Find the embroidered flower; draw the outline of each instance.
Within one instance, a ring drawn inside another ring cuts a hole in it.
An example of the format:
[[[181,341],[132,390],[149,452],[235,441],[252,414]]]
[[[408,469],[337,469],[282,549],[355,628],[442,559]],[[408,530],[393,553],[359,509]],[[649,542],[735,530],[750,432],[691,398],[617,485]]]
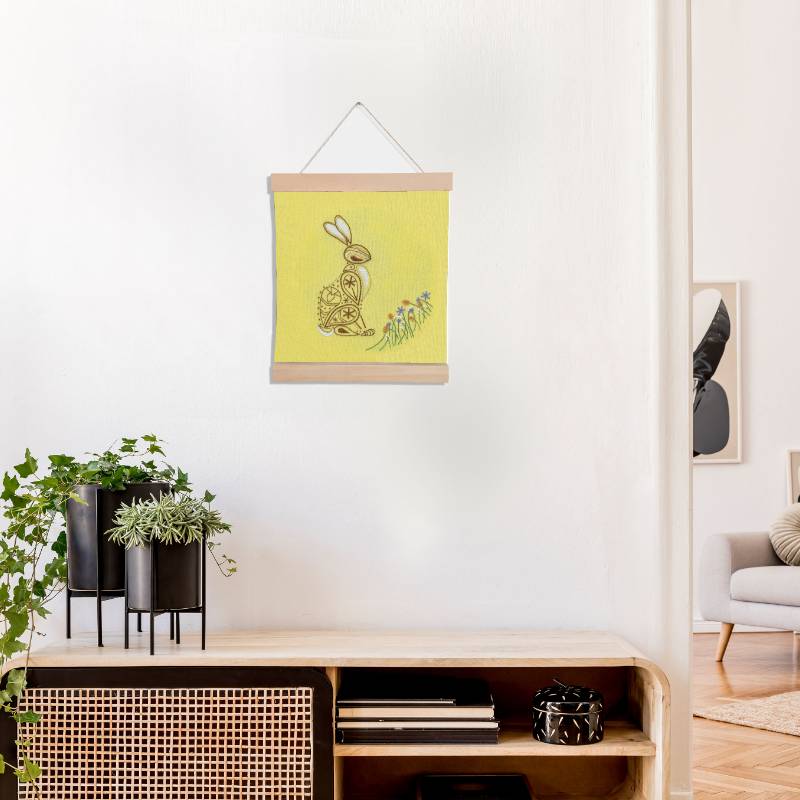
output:
[[[389,312],[387,316],[388,322],[383,325],[381,339],[365,349],[379,351],[400,346],[414,338],[418,332],[423,332],[423,327],[427,319],[433,312],[433,308],[429,301],[432,292],[426,290],[416,297],[415,301],[404,299],[400,300],[395,311]]]

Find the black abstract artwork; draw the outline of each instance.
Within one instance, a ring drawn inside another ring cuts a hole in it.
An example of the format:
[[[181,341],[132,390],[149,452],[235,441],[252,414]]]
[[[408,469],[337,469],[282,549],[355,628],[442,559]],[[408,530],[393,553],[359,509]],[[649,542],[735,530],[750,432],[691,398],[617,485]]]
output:
[[[723,386],[713,379],[725,352],[731,333],[731,319],[724,301],[718,292],[713,292],[714,305],[708,306],[709,296],[703,291],[706,308],[713,314],[693,354],[693,385],[694,389],[693,408],[693,444],[694,456],[719,453],[726,447],[730,438],[731,418],[728,396]]]

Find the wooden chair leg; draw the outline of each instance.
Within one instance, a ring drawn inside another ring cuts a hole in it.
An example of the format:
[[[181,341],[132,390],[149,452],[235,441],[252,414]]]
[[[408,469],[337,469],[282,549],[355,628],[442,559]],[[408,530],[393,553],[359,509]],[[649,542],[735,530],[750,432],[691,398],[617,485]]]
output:
[[[722,662],[732,634],[734,626],[732,623],[722,623],[716,653],[716,662]]]

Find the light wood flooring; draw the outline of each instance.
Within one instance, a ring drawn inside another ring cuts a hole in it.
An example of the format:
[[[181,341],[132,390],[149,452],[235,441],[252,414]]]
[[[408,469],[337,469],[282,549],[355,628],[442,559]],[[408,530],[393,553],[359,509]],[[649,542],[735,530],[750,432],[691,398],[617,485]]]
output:
[[[694,800],[800,800],[800,738],[787,735],[694,718]],[[738,633],[734,631],[724,662],[720,665],[714,661],[717,634],[696,634],[694,638],[694,703],[696,707],[717,704],[724,698],[748,699],[800,689],[800,638],[790,633]]]

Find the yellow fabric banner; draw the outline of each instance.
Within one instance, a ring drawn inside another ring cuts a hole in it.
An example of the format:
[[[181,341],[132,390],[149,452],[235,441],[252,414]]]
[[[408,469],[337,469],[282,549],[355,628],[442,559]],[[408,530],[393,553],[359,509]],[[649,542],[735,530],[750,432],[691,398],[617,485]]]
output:
[[[277,284],[275,362],[380,363],[442,364],[447,362],[446,334],[449,191],[276,191],[274,195]]]

